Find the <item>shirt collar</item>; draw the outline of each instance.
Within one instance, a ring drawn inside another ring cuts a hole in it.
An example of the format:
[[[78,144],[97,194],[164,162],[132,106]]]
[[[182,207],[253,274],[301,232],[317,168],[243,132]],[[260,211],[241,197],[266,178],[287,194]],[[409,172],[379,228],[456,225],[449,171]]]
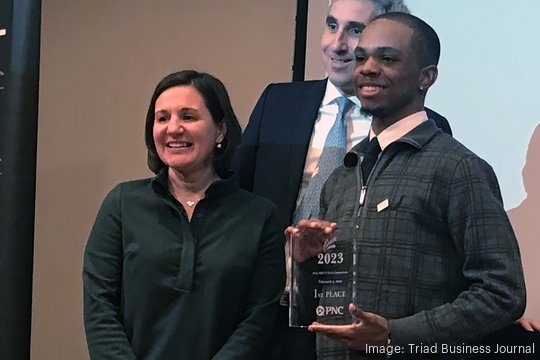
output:
[[[336,99],[342,96],[346,97],[354,103],[356,108],[360,108],[361,106],[359,99],[353,95],[347,95],[340,91],[331,81],[327,80],[326,88],[324,96],[321,104],[323,106],[332,104]]]
[[[224,178],[219,179],[210,185],[206,191],[205,198],[211,198],[215,196],[222,196],[227,194],[238,188],[237,181],[234,174],[232,172],[228,172]],[[160,188],[160,192],[164,194],[168,194],[168,167],[164,166],[156,175],[152,180],[152,182],[154,189]]]
[[[404,118],[396,122],[382,131],[377,137],[381,148],[383,150],[390,144],[401,138],[406,134],[428,119],[427,115],[425,111],[419,111]],[[375,136],[371,128],[369,136],[370,139]]]

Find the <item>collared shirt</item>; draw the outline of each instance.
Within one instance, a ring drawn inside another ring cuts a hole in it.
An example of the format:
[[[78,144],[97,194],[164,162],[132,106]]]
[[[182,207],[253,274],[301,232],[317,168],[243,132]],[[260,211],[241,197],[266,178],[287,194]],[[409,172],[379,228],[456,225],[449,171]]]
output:
[[[377,136],[381,149],[383,150],[391,143],[396,141],[401,138],[406,134],[428,119],[426,111],[419,111],[404,118],[398,121],[385,129]],[[372,128],[369,135],[371,140],[374,136]]]
[[[259,356],[264,347],[268,324],[273,323],[284,281],[283,247],[283,234],[277,209],[267,200],[239,189],[232,178],[215,181],[206,191],[205,197],[195,205],[193,217],[189,221],[182,205],[167,190],[167,168],[153,178],[126,182],[119,185],[107,195],[98,214],[86,247],[83,270],[85,312],[84,317],[88,346],[92,358],[133,360],[180,359],[253,359]]]

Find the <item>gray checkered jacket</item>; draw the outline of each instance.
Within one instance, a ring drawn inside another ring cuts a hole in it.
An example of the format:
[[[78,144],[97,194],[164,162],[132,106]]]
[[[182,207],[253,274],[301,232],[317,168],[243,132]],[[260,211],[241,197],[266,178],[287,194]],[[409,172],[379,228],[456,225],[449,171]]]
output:
[[[381,154],[366,184],[362,183],[360,164],[367,140],[359,143],[345,159],[345,165],[337,168],[325,184],[321,197],[321,218],[338,223],[337,241],[350,247],[355,242],[357,259],[356,272],[356,305],[365,311],[376,313],[389,319],[392,343],[409,349],[408,344],[462,344],[477,340],[511,323],[522,315],[525,305],[525,288],[518,245],[504,209],[496,176],[490,166],[456,140],[440,131],[432,121],[426,121],[397,141],[389,145]],[[349,351],[336,342],[319,336],[318,341],[318,359],[350,359],[363,358],[363,354]]]

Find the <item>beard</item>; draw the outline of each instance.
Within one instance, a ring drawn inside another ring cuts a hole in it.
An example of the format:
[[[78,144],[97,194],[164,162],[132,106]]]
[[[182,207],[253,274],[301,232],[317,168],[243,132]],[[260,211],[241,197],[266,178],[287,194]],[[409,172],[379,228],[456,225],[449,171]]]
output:
[[[384,116],[385,114],[385,112],[383,108],[375,108],[367,109],[363,107],[361,107],[360,111],[361,115],[374,118],[380,118]]]
[[[371,110],[366,109],[363,107],[361,107],[360,112],[362,116],[368,117],[372,117],[373,115]]]
[[[372,123],[373,126],[375,120],[378,125],[377,127],[383,126],[383,128],[390,126],[403,117],[397,115],[400,113],[395,112],[393,108],[391,107],[377,106],[379,107],[374,107],[366,108],[362,107],[360,111],[362,115],[371,117]]]

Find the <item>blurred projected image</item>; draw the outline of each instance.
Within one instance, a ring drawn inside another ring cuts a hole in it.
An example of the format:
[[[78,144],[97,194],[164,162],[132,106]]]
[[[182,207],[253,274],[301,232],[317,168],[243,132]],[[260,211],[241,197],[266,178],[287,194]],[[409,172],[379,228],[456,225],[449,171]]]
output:
[[[534,280],[535,275],[540,272],[540,262],[534,257],[540,251],[540,242],[538,239],[538,215],[540,212],[540,124],[538,124],[535,129],[529,143],[526,158],[526,162],[522,171],[523,182],[526,194],[526,198],[515,208],[509,210],[508,214],[520,246],[522,260],[525,276],[527,291],[527,301],[526,316],[537,319],[540,318],[540,283]]]

